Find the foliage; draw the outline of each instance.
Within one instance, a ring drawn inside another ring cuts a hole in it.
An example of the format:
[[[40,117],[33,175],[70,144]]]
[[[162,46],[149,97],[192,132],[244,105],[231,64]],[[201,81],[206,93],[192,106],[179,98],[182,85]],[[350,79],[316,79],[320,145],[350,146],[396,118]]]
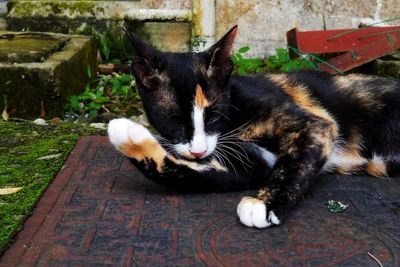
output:
[[[126,50],[125,43],[123,35],[121,35],[119,31],[114,31],[110,30],[102,32],[98,31],[92,26],[84,26],[77,29],[77,34],[92,35],[96,43],[96,46],[99,50],[101,58],[104,63],[108,63],[121,64],[121,59],[125,60],[128,59],[128,54]]]
[[[250,58],[243,56],[251,49],[247,46],[241,48],[236,52],[232,56],[232,60],[235,65],[235,69],[236,73],[240,75],[251,74],[257,74],[257,73],[270,71],[275,72],[289,72],[304,69],[308,69],[312,67],[312,63],[305,58],[301,57],[294,59],[290,59],[287,49],[281,48],[276,48],[276,55],[269,56],[267,59],[258,58],[256,57]]]
[[[98,79],[93,82],[87,84],[83,93],[79,95],[74,95],[69,98],[69,102],[66,107],[67,110],[82,115],[88,114],[90,117],[94,117],[102,112],[127,113],[131,102],[140,99],[140,97],[136,89],[134,78],[131,74],[120,74],[114,73],[111,75],[100,75]]]
[[[246,46],[247,47],[241,47],[237,52],[232,55],[232,60],[235,66],[235,68],[236,72],[240,75],[251,74],[258,73],[262,71],[264,66],[264,61],[260,58],[248,58],[244,57],[244,54],[250,50],[250,48]]]
[[[111,44],[110,40],[106,34],[102,34],[95,30],[93,30],[93,35],[95,39],[102,58],[105,62],[108,62],[109,60],[111,49]]]
[[[121,64],[121,59],[125,60],[128,59],[128,54],[125,47],[124,40],[122,36],[117,34],[113,34],[109,31],[110,32],[100,33],[93,29],[93,36],[94,36],[101,55],[102,59],[104,63],[108,63]]]
[[[85,127],[81,124],[69,123],[50,124],[46,126],[42,126],[27,122],[0,122],[0,188],[21,187],[23,188],[15,193],[4,195],[0,195],[0,255],[7,245],[12,239],[14,235],[21,227],[24,220],[30,213],[36,203],[56,174],[63,165],[66,158],[80,136],[84,135],[105,134],[104,132],[92,127]],[[45,156],[52,156],[58,156],[50,159],[45,159]]]
[[[276,51],[276,55],[271,56],[267,58],[267,66],[269,70],[279,70],[284,72],[288,72],[311,68],[313,66],[304,58],[300,57],[295,59],[291,59],[287,50],[288,49],[281,48],[277,48]]]

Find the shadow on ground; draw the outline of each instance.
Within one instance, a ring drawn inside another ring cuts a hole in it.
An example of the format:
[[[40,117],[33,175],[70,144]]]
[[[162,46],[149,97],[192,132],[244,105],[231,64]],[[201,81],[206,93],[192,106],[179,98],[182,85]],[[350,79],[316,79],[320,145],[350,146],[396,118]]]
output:
[[[290,217],[282,226],[262,230],[247,228],[241,225],[236,216],[236,206],[241,197],[252,192],[196,194],[180,194],[154,184],[145,178],[123,157],[112,148],[105,137],[82,137],[64,166],[41,200],[10,249],[6,251],[0,260],[0,266],[297,266],[379,266],[373,256],[385,266],[400,266],[400,179],[380,179],[365,177],[323,176],[313,190],[296,208]],[[330,199],[339,200],[350,205],[342,214],[331,214],[324,204]]]

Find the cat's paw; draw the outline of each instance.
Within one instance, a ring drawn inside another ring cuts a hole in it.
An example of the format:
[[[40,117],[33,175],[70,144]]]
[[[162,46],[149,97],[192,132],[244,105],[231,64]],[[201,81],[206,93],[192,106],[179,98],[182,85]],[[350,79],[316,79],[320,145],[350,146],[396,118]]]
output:
[[[158,170],[162,168],[164,159],[167,154],[166,152],[157,141],[153,135],[143,126],[127,119],[116,119],[109,122],[108,133],[110,141],[116,148],[118,150],[126,156],[137,160],[138,161],[148,160],[153,161],[156,163]]]
[[[250,197],[243,197],[238,205],[237,209],[237,213],[241,222],[245,225],[249,227],[264,228],[269,227],[273,225],[278,225],[281,223],[280,221],[273,211],[268,211],[266,206],[264,202],[256,198]]]
[[[129,143],[138,144],[142,143],[146,140],[152,141],[156,141],[153,135],[143,126],[128,119],[123,118],[111,120],[108,126],[108,132],[109,138],[111,143],[118,148]]]

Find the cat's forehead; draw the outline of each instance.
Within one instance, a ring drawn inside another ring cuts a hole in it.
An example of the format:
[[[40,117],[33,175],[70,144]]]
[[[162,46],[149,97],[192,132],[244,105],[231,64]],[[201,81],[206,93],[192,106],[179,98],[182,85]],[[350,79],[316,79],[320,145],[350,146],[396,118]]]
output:
[[[181,68],[192,68],[195,70],[198,68],[203,68],[207,65],[206,62],[206,58],[204,54],[202,53],[187,52],[183,52],[181,53],[166,53],[165,56],[167,60],[170,64],[178,66]]]

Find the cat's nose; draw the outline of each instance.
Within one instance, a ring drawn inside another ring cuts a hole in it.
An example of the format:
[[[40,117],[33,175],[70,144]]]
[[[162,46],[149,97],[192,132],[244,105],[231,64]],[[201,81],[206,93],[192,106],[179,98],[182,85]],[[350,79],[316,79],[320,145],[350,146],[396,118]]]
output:
[[[206,151],[196,152],[190,151],[190,154],[196,158],[200,158],[206,154]]]

